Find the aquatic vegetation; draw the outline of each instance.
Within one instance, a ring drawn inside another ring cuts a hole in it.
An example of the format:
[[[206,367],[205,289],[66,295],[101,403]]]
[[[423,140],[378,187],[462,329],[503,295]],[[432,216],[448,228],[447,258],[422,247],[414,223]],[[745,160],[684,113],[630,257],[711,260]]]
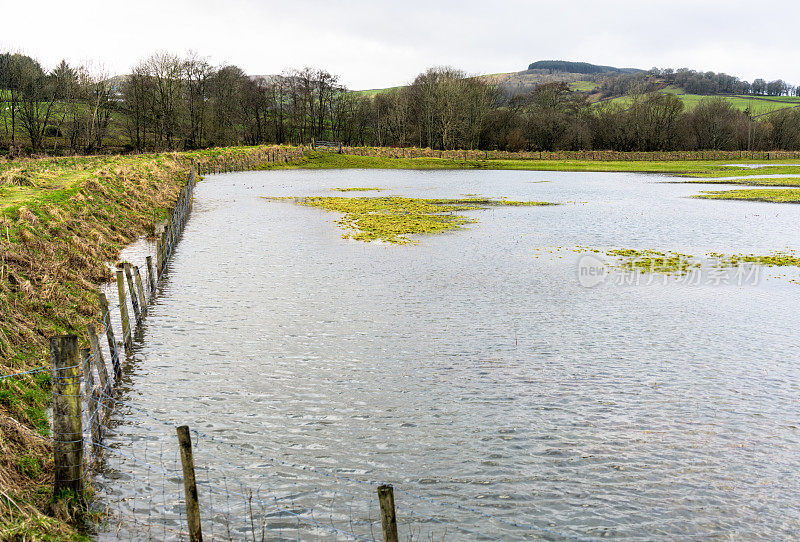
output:
[[[382,188],[374,187],[350,187],[346,188],[333,188],[332,191],[345,192],[378,191],[382,191]]]
[[[774,252],[768,255],[742,254],[728,255],[720,253],[708,253],[709,258],[715,259],[717,267],[735,267],[744,264],[755,264],[770,267],[800,267],[800,257],[796,256],[792,250],[787,252]]]
[[[707,259],[702,261],[691,255],[674,252],[660,252],[651,250],[613,249],[605,252],[605,254],[618,259],[617,267],[624,271],[636,271],[642,273],[659,273],[669,275],[684,275],[694,269],[701,269],[708,265],[717,268],[733,268],[746,264],[756,265],[768,267],[800,267],[800,258],[792,251],[774,252],[768,255],[746,254],[727,254],[712,252],[706,254]],[[584,252],[587,247],[581,247]]]
[[[738,189],[740,190],[716,191],[707,191],[692,197],[703,199],[714,199],[735,200],[756,201],[782,203],[800,203],[800,189]]]
[[[432,234],[461,228],[467,224],[476,222],[475,219],[462,216],[454,213],[466,211],[485,209],[492,206],[533,206],[554,205],[551,203],[534,201],[530,202],[512,201],[503,199],[497,200],[487,198],[429,199],[394,196],[385,197],[315,197],[293,198],[266,198],[270,199],[292,199],[298,204],[315,207],[344,214],[336,223],[349,230],[343,237],[367,242],[377,240],[398,244],[414,244],[408,235]]]
[[[669,275],[683,275],[694,269],[698,268],[702,265],[691,255],[673,252],[661,252],[650,250],[618,249],[606,250],[606,255],[618,258],[618,267],[625,271],[636,271],[642,273],[657,273]]]

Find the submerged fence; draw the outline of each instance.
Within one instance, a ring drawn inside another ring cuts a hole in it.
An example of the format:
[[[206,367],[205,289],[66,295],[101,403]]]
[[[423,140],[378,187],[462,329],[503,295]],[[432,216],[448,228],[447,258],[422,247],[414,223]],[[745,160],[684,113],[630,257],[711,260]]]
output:
[[[163,414],[146,411],[122,399],[123,363],[133,352],[133,338],[141,332],[190,214],[198,171],[212,172],[238,171],[266,161],[288,161],[303,155],[304,149],[269,149],[261,156],[223,160],[216,164],[194,165],[166,221],[156,227],[155,257],[147,256],[143,268],[125,262],[116,271],[117,303],[110,303],[105,293],[99,292],[100,312],[98,319],[87,326],[88,347],[80,352],[76,335],[51,338],[51,362],[53,385],[53,437],[56,491],[85,492],[90,480],[105,507],[101,514],[101,529],[120,538],[166,540],[265,540],[269,539],[368,540],[527,539],[533,537],[549,539],[589,539],[579,534],[556,530],[545,521],[525,522],[513,519],[513,509],[494,514],[454,496],[442,500],[370,479],[362,472],[295,462],[279,444],[267,443],[257,449],[214,433],[187,427]],[[147,421],[134,430],[118,424],[130,412]],[[45,366],[24,373],[45,371]]]
[[[87,325],[89,348],[79,351],[77,335],[52,337],[50,341],[53,405],[53,440],[55,468],[54,489],[56,493],[65,489],[80,493],[86,489],[86,467],[91,468],[102,444],[106,425],[114,408],[108,399],[114,396],[122,377],[122,352],[130,353],[134,334],[142,325],[158,285],[186,223],[198,174],[193,163],[186,184],[181,189],[174,207],[169,211],[167,221],[157,229],[156,260],[155,267],[151,255],[146,258],[146,283],[139,267],[124,262],[115,272],[119,303],[111,306],[104,292],[98,292],[100,311],[99,319]],[[118,343],[111,323],[113,310],[118,310],[122,334]],[[101,342],[103,335],[107,343],[110,368],[107,364]],[[128,310],[128,301],[132,309],[132,315]]]

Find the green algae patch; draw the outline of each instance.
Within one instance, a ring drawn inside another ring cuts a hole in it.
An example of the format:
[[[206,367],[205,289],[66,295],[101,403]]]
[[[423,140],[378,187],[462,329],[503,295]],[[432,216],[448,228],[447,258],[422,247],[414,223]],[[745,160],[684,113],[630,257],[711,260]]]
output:
[[[704,199],[736,200],[769,202],[778,203],[800,203],[800,189],[741,189],[737,190],[717,191],[705,191],[701,194],[692,197]]]
[[[618,249],[606,251],[607,256],[618,258],[617,267],[624,271],[636,271],[640,273],[655,273],[669,275],[684,275],[693,269],[698,269],[702,265],[690,255],[673,252],[661,252],[650,250]]]
[[[742,254],[729,255],[718,253],[709,253],[708,256],[716,261],[717,267],[736,267],[745,264],[751,264],[760,265],[768,267],[800,267],[800,258],[792,251],[786,252],[774,252],[768,255]]]
[[[349,187],[347,188],[333,188],[332,191],[345,192],[355,192],[376,191],[382,191],[382,188],[374,187]]]
[[[412,235],[434,234],[460,229],[469,223],[473,223],[477,220],[456,214],[465,211],[486,209],[495,206],[543,206],[555,204],[535,201],[531,202],[514,201],[503,199],[498,200],[482,198],[440,199],[429,199],[394,196],[385,197],[315,197],[293,198],[265,198],[269,199],[290,199],[299,204],[336,212],[344,215],[336,222],[348,231],[342,237],[368,242],[379,240],[384,242],[398,244],[416,244],[407,236]]]
[[[795,267],[800,268],[800,258],[793,250],[783,251],[777,251],[767,255],[749,254],[727,254],[715,252],[706,253],[705,257],[701,259],[688,254],[667,251],[663,252],[651,250],[619,249],[605,250],[605,255],[616,258],[615,267],[622,271],[634,271],[644,274],[652,273],[682,276],[694,270],[713,268],[728,269],[749,265],[767,267]],[[581,252],[587,252],[586,247],[581,247]],[[592,252],[599,253],[597,249],[588,249]]]

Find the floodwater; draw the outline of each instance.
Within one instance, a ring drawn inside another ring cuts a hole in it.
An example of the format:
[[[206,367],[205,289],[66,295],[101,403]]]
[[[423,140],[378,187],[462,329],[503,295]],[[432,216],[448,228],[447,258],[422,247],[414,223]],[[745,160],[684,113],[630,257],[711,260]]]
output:
[[[800,534],[800,360],[797,327],[800,293],[797,270],[764,270],[744,278],[710,273],[697,279],[619,280],[613,273],[590,288],[580,278],[581,247],[655,249],[702,255],[708,252],[759,253],[799,248],[800,206],[689,199],[692,194],[721,185],[669,184],[669,177],[622,173],[343,170],[252,172],[209,176],[197,186],[193,211],[126,367],[119,407],[112,417],[97,494],[113,511],[100,539],[180,538],[185,521],[175,425],[197,429],[194,445],[205,539],[379,539],[381,530],[375,483],[394,483],[401,540],[586,539],[786,539]],[[420,238],[418,245],[402,246],[344,240],[334,213],[261,196],[378,195],[460,197],[466,194],[563,203],[552,207],[504,207],[466,213],[479,221],[460,231]],[[385,187],[386,192],[338,193],[332,187]]]

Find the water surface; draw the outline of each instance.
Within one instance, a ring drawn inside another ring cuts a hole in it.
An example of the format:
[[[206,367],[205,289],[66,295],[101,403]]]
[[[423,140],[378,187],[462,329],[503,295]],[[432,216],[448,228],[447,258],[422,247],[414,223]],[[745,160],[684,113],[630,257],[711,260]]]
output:
[[[240,539],[267,526],[268,538],[314,539],[381,538],[374,482],[394,483],[402,538],[519,540],[533,538],[716,539],[791,538],[799,533],[800,395],[796,323],[800,300],[797,272],[766,272],[753,283],[669,279],[631,285],[608,280],[593,288],[582,287],[577,278],[578,253],[558,247],[658,249],[698,255],[799,249],[800,206],[689,199],[704,186],[662,183],[667,177],[625,173],[346,170],[252,172],[209,176],[197,186],[193,212],[127,367],[121,407],[113,417],[100,493],[123,517],[100,538],[176,538],[184,523],[175,426],[185,424],[201,432],[195,443],[206,537]],[[456,198],[467,194],[564,203],[553,207],[502,207],[467,213],[480,221],[461,231],[421,238],[416,246],[345,241],[332,213],[261,196],[348,195],[355,197],[378,194]],[[385,193],[341,194],[332,187],[383,186]]]

